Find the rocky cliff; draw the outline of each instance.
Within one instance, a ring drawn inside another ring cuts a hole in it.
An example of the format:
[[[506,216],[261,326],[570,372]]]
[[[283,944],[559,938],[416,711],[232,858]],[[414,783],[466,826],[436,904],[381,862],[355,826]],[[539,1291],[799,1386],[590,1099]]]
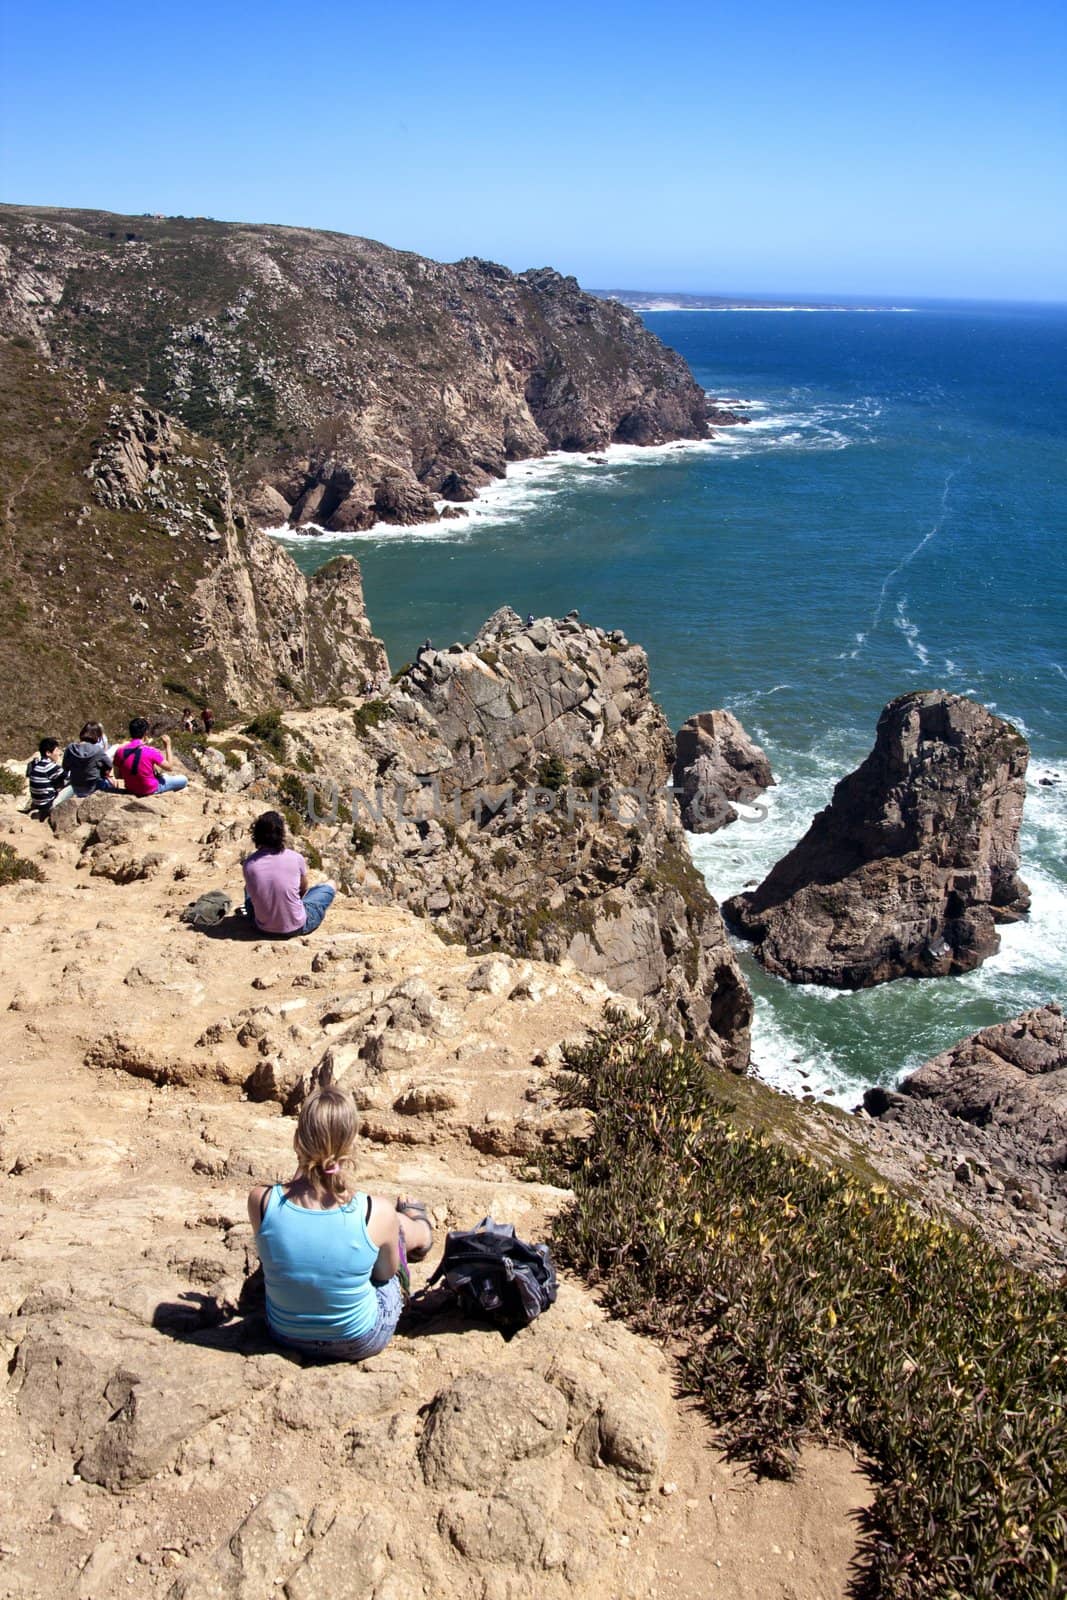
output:
[[[727,940],[718,909],[690,860],[683,833],[665,791],[673,748],[668,724],[650,695],[646,653],[623,636],[586,625],[576,614],[526,625],[507,607],[489,620],[469,644],[427,651],[379,695],[350,709],[322,708],[286,713],[280,739],[253,747],[247,772],[241,765],[252,740],[233,739],[233,768],[220,764],[219,781],[233,788],[259,781],[301,813],[310,788],[321,820],[310,833],[330,870],[385,904],[402,904],[430,918],[443,937],[487,954],[501,950],[571,966],[648,1005],[673,1031],[698,1040],[712,1061],[743,1071],[748,1059],[751,998]]]
[[[543,1240],[567,1195],[541,1178],[539,1158],[584,1128],[584,1114],[564,1109],[552,1084],[562,1042],[598,1023],[608,994],[602,984],[528,960],[470,958],[409,912],[341,894],[315,938],[282,942],[197,935],[178,920],[184,903],[210,888],[240,889],[239,859],[261,796],[216,794],[199,782],[159,803],[96,795],[85,818],[54,837],[0,792],[0,837],[38,865],[43,878],[0,887],[0,1051],[6,1064],[0,1138],[4,1248],[0,1265],[2,1591],[14,1597],[72,1596],[77,1600],[264,1600],[267,1595],[462,1600],[653,1600],[668,1589],[688,1600],[706,1595],[708,1570],[726,1575],[731,1592],[787,1600],[843,1600],[857,1536],[852,1509],[870,1496],[848,1453],[811,1452],[800,1484],[758,1484],[711,1449],[710,1426],[674,1400],[678,1374],[660,1345],[610,1320],[590,1289],[564,1273],[557,1305],[510,1343],[489,1325],[447,1315],[400,1334],[383,1355],[360,1365],[302,1363],[268,1340],[245,1197],[252,1181],[282,1179],[291,1171],[293,1125],[271,1090],[284,1055],[308,1079],[328,1073],[351,1089],[360,1109],[359,1182],[389,1196],[404,1189],[427,1200],[439,1234],[433,1258],[413,1273],[424,1284],[448,1227],[469,1227],[488,1212]]]
[[[939,690],[905,695],[888,704],[879,719],[874,750],[861,766],[837,785],[830,805],[815,818],[806,835],[755,890],[729,900],[726,913],[746,936],[757,941],[757,955],[767,970],[795,981],[859,988],[901,976],[939,976],[973,969],[1000,946],[995,924],[1016,918],[1028,909],[1029,895],[1018,877],[1018,841],[1029,752],[1025,740],[1011,726],[974,702]]]
[[[1061,1006],[1050,1004],[985,1029],[930,1060],[900,1084],[901,1094],[930,1102],[956,1118],[1014,1142],[1029,1160],[1067,1175],[1067,1031]]]
[[[348,557],[331,563],[308,582],[277,544],[253,529],[234,495],[228,470],[217,448],[143,402],[117,395],[43,358],[24,340],[0,340],[0,539],[4,557],[0,582],[5,618],[0,648],[0,676],[7,697],[0,752],[20,755],[47,731],[66,738],[91,714],[115,730],[133,713],[211,701],[218,710],[355,693],[386,669],[385,653],[366,623],[358,564]]]
[[[615,441],[643,444],[707,436],[709,403],[681,357],[664,347],[629,309],[582,293],[575,281],[546,268],[517,274],[477,258],[444,265],[364,239],[290,228],[223,224],[204,219],[121,217],[99,212],[4,207],[0,209],[0,333],[28,337],[39,351],[118,390],[132,390],[225,448],[255,521],[268,526],[287,520],[341,530],[433,519],[435,499],[468,500],[510,462],[556,449],[591,450]]]

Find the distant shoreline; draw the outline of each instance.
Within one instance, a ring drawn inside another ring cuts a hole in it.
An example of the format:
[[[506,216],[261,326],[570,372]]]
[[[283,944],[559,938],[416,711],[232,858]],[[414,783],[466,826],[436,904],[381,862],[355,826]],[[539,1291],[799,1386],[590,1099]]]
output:
[[[913,313],[921,309],[915,306],[891,304],[847,304],[838,302],[772,301],[753,301],[723,297],[678,294],[673,295],[621,290],[610,291],[590,290],[596,298],[615,301],[636,312],[783,312]]]

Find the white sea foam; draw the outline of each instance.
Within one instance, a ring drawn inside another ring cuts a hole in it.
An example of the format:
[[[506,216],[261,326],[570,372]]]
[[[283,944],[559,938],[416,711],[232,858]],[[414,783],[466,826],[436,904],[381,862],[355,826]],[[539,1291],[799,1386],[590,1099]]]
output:
[[[874,611],[865,633],[865,637],[876,630],[881,618],[890,588],[893,582],[915,559],[926,546],[941,532],[948,515],[949,493],[952,483],[963,465],[969,461],[969,456],[964,462],[948,471],[944,480],[937,513],[931,526],[910,551],[903,556],[886,575],[882,582]]]
[[[467,540],[477,526],[519,523],[527,512],[555,495],[580,483],[585,488],[605,488],[619,481],[619,468],[662,466],[684,454],[711,453],[720,442],[718,437],[699,440],[680,440],[648,446],[613,443],[595,451],[581,452],[553,451],[542,457],[508,464],[506,478],[493,480],[479,491],[477,499],[462,506],[466,516],[403,526],[379,521],[367,530],[336,532],[322,529],[313,523],[297,529],[286,524],[266,531],[281,541],[302,542],[311,537],[319,541],[438,540],[456,542]],[[442,499],[434,504],[439,513],[450,504]]]
[[[520,523],[529,510],[580,484],[585,492],[608,488],[620,481],[620,474],[632,467],[654,468],[696,453],[715,460],[780,449],[822,451],[845,449],[852,441],[851,432],[867,433],[881,411],[881,403],[873,395],[842,404],[805,404],[809,392],[799,388],[791,392],[795,405],[776,412],[767,400],[707,395],[719,404],[750,415],[748,423],[715,428],[712,437],[700,440],[680,440],[649,446],[614,444],[585,452],[554,451],[542,457],[509,464],[505,478],[492,481],[462,508],[466,516],[404,526],[380,522],[365,530],[333,532],[312,523],[296,529],[287,524],[266,531],[279,540],[298,544],[312,538],[319,542],[436,541],[465,543],[476,529]],[[443,500],[435,503],[438,513],[449,504]]]
[[[861,315],[866,314],[919,314],[922,308],[903,306],[882,306],[862,307],[807,305],[800,304],[693,306],[664,301],[635,306],[631,309],[642,312],[732,313],[785,313]]]
[[[930,656],[928,650],[921,640],[918,626],[908,617],[906,609],[909,597],[903,596],[897,603],[895,625],[904,637],[909,649],[924,669],[929,664]]]

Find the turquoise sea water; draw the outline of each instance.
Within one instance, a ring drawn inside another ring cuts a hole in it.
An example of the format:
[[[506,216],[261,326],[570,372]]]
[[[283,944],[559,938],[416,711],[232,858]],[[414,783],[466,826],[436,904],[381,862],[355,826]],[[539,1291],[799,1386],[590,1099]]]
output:
[[[1022,872],[1035,893],[1030,921],[1004,932],[1003,950],[976,973],[949,980],[896,983],[856,994],[784,984],[743,957],[758,1002],[753,1055],[767,1079],[852,1102],[863,1081],[888,1081],[971,1030],[1067,991],[1067,308],[969,307],[902,313],[648,313],[648,326],[683,353],[710,393],[739,403],[754,420],[705,446],[609,452],[608,465],[561,457],[513,469],[462,524],[287,543],[307,571],[345,548],[362,558],[371,618],[398,666],[427,634],[439,645],[469,637],[498,604],[546,615],[578,607],[584,618],[625,631],[648,649],[654,691],[675,725],[698,709],[727,706],[766,747],[779,780],[767,816],[692,842],[698,864],[719,899],[763,874],[802,832],[837,780],[869,751],[879,710],[893,695],[923,686],[971,694],[1017,723],[1033,750]]]

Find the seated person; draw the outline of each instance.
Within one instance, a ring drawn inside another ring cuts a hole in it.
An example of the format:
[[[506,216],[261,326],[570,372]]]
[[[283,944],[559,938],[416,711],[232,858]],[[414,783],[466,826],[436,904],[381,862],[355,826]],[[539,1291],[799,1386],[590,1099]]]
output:
[[[27,764],[26,773],[30,791],[31,811],[42,821],[46,820],[61,795],[68,799],[72,792],[66,781],[66,776],[62,766],[55,758],[60,746],[58,739],[46,736],[39,743],[38,755]]]
[[[433,1235],[425,1205],[400,1199],[395,1202],[359,1189],[348,1171],[357,1136],[357,1113],[350,1095],[332,1085],[314,1091],[303,1103],[294,1139],[298,1167],[289,1184],[252,1187],[248,1197],[248,1211],[264,1273],[268,1327],[280,1344],[323,1358],[358,1362],[380,1353],[393,1335],[402,1306],[401,1274],[406,1278],[406,1259],[420,1260],[432,1249]]]
[[[169,735],[162,735],[162,749],[144,742],[150,726],[145,718],[137,717],[129,722],[129,741],[116,749],[114,759],[115,774],[121,778],[128,793],[141,798],[183,790],[189,781],[185,775],[163,776],[172,770],[172,749]]]
[[[266,811],[256,819],[251,830],[256,849],[242,862],[246,892],[245,909],[258,931],[272,935],[289,937],[314,931],[321,923],[337,892],[332,881],[310,888],[305,858],[286,844],[285,820],[278,811]]]
[[[108,776],[112,769],[112,762],[108,755],[103,728],[99,722],[88,722],[82,726],[78,741],[70,743],[64,752],[63,765],[71,792],[79,799],[97,791],[119,792]],[[68,797],[65,791],[61,791],[54,804]]]

